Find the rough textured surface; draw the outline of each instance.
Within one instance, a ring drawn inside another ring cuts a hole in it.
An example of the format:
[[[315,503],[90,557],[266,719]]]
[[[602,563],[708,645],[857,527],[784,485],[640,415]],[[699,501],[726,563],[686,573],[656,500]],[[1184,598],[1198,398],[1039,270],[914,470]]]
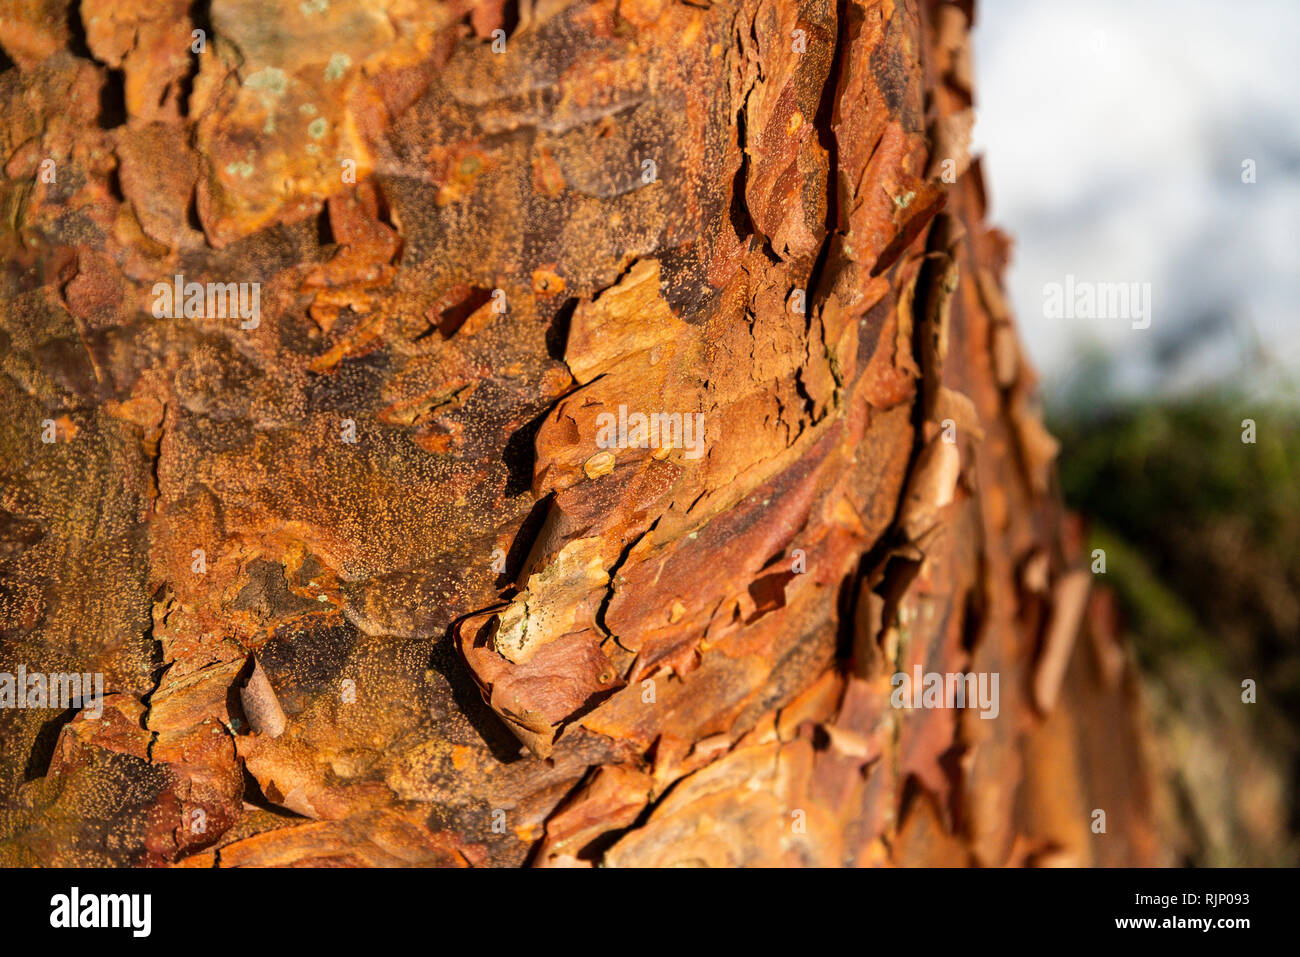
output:
[[[3,273],[0,277],[0,670],[103,672],[104,715],[0,709],[0,862],[12,864],[402,864],[493,865],[1154,863],[1157,858],[1131,665],[1105,629],[1079,628],[1078,546],[1062,538],[1052,456],[998,282],[1009,244],[985,225],[979,166],[970,159],[969,2],[590,3],[251,2],[0,0]],[[999,673],[1000,713],[891,708],[890,676],[913,669]],[[702,415],[704,447],[600,448],[599,416],[619,410]],[[259,323],[196,311],[155,319],[154,283],[260,283]],[[1096,808],[1109,814],[1107,834],[1089,829]]]

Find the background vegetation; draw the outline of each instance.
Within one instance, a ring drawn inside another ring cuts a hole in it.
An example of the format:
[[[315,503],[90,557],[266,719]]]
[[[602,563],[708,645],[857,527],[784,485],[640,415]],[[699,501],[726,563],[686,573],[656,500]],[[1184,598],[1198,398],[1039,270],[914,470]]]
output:
[[[1296,793],[1300,784],[1300,505],[1300,405],[1287,390],[1270,389],[1271,399],[1254,399],[1246,388],[1216,386],[1194,395],[1097,405],[1097,395],[1110,395],[1106,360],[1094,357],[1049,404],[1050,425],[1062,442],[1060,478],[1067,503],[1087,519],[1092,547],[1106,549],[1106,583],[1112,589],[1145,676],[1145,696],[1155,731],[1154,758],[1162,769],[1172,840],[1184,862],[1198,865],[1295,864],[1300,858]],[[1256,681],[1257,704],[1242,703],[1242,681]],[[1256,443],[1242,442],[1244,419],[1256,422]]]

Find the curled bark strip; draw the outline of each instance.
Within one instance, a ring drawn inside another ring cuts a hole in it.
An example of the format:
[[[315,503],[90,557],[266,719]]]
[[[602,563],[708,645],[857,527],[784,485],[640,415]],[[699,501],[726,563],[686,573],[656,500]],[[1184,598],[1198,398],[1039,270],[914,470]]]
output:
[[[253,655],[252,662],[252,669],[246,683],[239,688],[240,700],[244,713],[253,732],[266,735],[271,738],[277,738],[282,734],[287,724],[287,720],[275,692],[258,659]]]
[[[1085,610],[1092,576],[1086,569],[1076,569],[1066,574],[1055,584],[1052,594],[1052,607],[1041,652],[1036,667],[1033,685],[1035,705],[1044,713],[1050,712],[1055,706]]]

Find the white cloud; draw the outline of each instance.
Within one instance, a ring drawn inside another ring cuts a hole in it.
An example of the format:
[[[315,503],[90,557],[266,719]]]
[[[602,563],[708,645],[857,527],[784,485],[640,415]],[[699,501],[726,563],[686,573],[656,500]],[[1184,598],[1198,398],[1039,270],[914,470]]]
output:
[[[974,37],[977,87],[975,146],[983,152],[993,220],[1018,241],[1007,282],[1031,355],[1051,382],[1069,373],[1080,340],[1098,341],[1125,365],[1120,378],[1135,388],[1181,384],[1175,364],[1156,365],[1157,352],[1169,356],[1195,334],[1205,335],[1208,314],[1255,325],[1268,355],[1300,370],[1300,70],[1300,3],[1244,0],[1228,5],[1208,0],[1108,0],[1070,5],[1019,0],[991,0],[979,6]],[[1043,285],[1072,273],[1080,280],[1152,282],[1154,319],[1151,330],[1134,331],[1126,321],[1047,320],[1042,317]],[[1199,380],[1235,369],[1240,357],[1222,336],[1207,339],[1219,356],[1188,360]],[[1257,163],[1257,183],[1241,184],[1241,162],[1248,157]]]

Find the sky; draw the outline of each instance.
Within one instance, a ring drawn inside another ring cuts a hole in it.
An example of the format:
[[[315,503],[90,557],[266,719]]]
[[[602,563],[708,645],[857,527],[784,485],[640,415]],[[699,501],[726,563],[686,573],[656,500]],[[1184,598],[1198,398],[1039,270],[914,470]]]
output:
[[[1100,349],[1115,361],[1115,395],[1185,392],[1223,381],[1257,391],[1293,391],[1300,376],[1300,0],[985,0],[977,5],[973,37],[976,78],[975,150],[982,155],[992,221],[1016,240],[1007,281],[1023,338],[1049,397],[1078,373],[1090,349]],[[1065,282],[1068,274],[1078,283],[1150,283],[1150,328],[1136,329],[1128,317],[1046,318],[1045,285]],[[1255,161],[1255,183],[1242,183],[1244,161]]]

